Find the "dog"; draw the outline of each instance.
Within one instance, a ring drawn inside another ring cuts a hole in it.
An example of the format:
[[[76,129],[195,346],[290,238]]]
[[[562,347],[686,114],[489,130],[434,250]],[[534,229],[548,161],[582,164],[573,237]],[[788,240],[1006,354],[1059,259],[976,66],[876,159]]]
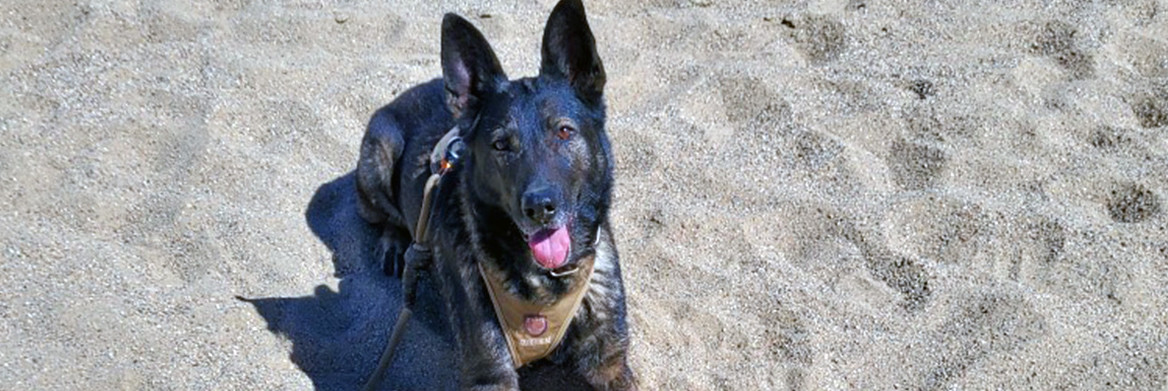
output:
[[[421,214],[425,183],[430,175],[430,154],[439,140],[453,128],[465,144],[466,157],[449,177],[452,189],[433,203],[434,212],[429,221],[433,262],[429,273],[443,294],[458,355],[461,388],[471,390],[518,390],[517,359],[491,296],[500,294],[537,305],[556,303],[574,291],[584,292],[559,343],[543,360],[570,367],[597,390],[635,390],[636,380],[627,362],[629,340],[624,287],[609,218],[615,161],[605,127],[606,111],[603,93],[606,77],[581,0],[561,0],[550,14],[543,35],[539,76],[509,80],[485,37],[468,21],[454,14],[444,15],[441,37],[442,77],[411,88],[373,114],[362,142],[356,174],[360,216],[383,230],[381,244],[387,273],[398,274],[403,268],[403,255],[414,239],[411,229]],[[485,281],[489,276],[498,282],[498,291],[490,290]],[[527,318],[523,323],[527,330],[544,325]],[[592,273],[571,273],[584,265]]]

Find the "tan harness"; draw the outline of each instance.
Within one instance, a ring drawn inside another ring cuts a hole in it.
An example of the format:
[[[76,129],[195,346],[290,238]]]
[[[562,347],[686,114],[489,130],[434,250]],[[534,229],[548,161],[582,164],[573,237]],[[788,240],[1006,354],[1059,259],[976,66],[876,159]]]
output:
[[[590,256],[580,261],[577,271],[584,274],[568,292],[551,305],[540,305],[524,300],[506,289],[496,275],[487,272],[482,263],[478,264],[479,271],[486,286],[510,351],[514,367],[518,368],[548,356],[559,346],[584,297],[591,279],[596,256]]]

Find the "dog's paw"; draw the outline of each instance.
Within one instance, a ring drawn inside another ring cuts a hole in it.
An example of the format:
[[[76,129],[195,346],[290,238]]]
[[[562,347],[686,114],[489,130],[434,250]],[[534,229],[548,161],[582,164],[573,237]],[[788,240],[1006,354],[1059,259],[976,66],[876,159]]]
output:
[[[631,370],[627,366],[623,366],[615,370],[620,371],[615,376],[606,378],[602,380],[594,379],[594,388],[598,390],[625,391],[635,391],[638,389],[637,382]]]
[[[638,389],[638,384],[636,377],[622,355],[620,358],[611,360],[607,363],[596,367],[591,367],[580,371],[594,389],[608,391],[633,391]]]
[[[375,259],[382,261],[382,270],[387,276],[400,278],[403,274],[405,266],[405,261],[404,254],[411,244],[408,236],[394,230],[386,230],[379,241],[375,253]]]
[[[466,389],[472,391],[518,391],[519,389],[517,385],[513,386],[505,385],[477,385]]]
[[[462,376],[462,385],[460,388],[465,391],[520,391],[518,374],[510,367],[509,362],[495,367],[493,362],[479,362],[487,365],[471,370],[464,369]]]

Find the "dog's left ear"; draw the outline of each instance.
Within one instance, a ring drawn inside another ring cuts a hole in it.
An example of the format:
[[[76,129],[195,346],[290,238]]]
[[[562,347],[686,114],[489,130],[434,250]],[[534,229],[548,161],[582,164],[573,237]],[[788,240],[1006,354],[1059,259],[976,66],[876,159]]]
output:
[[[541,73],[548,76],[566,78],[582,98],[596,102],[601,98],[606,77],[601,60],[596,51],[594,38],[587,21],[582,0],[562,0],[555,7],[548,19],[543,36]]]
[[[464,115],[474,115],[480,108],[480,104],[488,94],[498,92],[500,86],[507,78],[493,50],[480,31],[469,22],[453,13],[445,15],[442,26],[441,49],[441,60],[448,105],[455,118],[460,118]]]

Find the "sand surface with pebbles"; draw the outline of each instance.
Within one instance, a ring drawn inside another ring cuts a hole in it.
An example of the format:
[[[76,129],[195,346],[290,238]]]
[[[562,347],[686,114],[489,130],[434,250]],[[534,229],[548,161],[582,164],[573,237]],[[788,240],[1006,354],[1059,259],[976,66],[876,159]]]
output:
[[[632,362],[644,390],[857,389],[1164,389],[1168,384],[1168,4],[1162,0],[1014,2],[614,0],[585,2],[608,75],[609,126],[618,166],[612,222],[623,261],[633,335]],[[522,2],[224,1],[220,2],[7,0],[0,9],[0,389],[96,390],[356,389],[374,365],[401,300],[399,283],[382,275],[370,251],[377,235],[355,215],[352,175],[365,123],[374,110],[408,87],[438,76],[441,14],[455,11],[482,28],[512,78],[536,73],[542,26],[555,1]],[[386,389],[444,389],[455,376],[441,312],[420,313]],[[556,378],[551,370],[536,368],[525,379]],[[437,307],[432,285],[421,303]]]

